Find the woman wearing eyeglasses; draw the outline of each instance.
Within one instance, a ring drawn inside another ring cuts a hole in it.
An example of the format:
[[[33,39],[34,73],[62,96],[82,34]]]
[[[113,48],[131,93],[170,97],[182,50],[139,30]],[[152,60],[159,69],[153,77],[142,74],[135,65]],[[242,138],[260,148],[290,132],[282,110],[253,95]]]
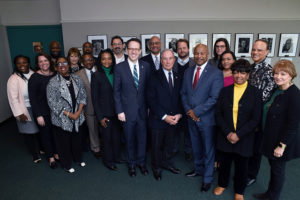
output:
[[[69,74],[69,66],[66,57],[59,57],[56,65],[57,75],[50,80],[47,89],[47,96],[48,102],[51,112],[51,116],[54,132],[54,137],[60,157],[60,161],[63,167],[67,172],[72,173],[76,171],[72,166],[72,160],[74,160],[79,166],[84,167],[86,163],[82,162],[81,141],[81,135],[82,125],[85,120],[83,109],[84,105],[86,105],[86,92],[82,80],[77,75]]]

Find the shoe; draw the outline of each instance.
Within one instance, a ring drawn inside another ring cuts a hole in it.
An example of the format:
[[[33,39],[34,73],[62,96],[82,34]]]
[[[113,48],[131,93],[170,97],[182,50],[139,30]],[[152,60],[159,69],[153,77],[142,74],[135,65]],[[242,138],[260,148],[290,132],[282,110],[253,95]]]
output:
[[[181,172],[181,170],[177,168],[173,167],[168,167],[170,168],[166,168],[164,169],[168,170],[174,174],[180,174]]]
[[[37,158],[32,161],[35,163],[39,163],[41,160],[41,158]]]
[[[162,171],[157,170],[153,170],[153,175],[156,180],[159,181],[162,179],[161,172]]]
[[[130,167],[129,166],[128,171],[130,177],[135,177],[136,175],[136,171],[134,167]]]
[[[206,192],[210,189],[211,185],[211,183],[203,183],[201,187],[201,192]]]
[[[51,161],[49,165],[51,169],[53,169],[57,168],[57,165],[55,161],[52,162]]]
[[[253,197],[257,199],[264,200],[269,200],[269,197],[267,192],[263,193],[253,194]]]
[[[247,177],[247,181],[246,185],[249,186],[255,183],[256,181],[256,179],[248,178]]]
[[[148,171],[145,165],[141,166],[138,166],[140,170],[143,175],[148,175]]]
[[[105,163],[103,164],[109,169],[113,171],[116,171],[117,169],[116,165],[112,165],[114,164],[110,165]]]
[[[193,169],[193,171],[186,173],[185,176],[189,177],[193,177],[200,176],[200,174],[196,173]]]
[[[214,190],[214,192],[213,190],[214,195],[218,196],[222,194],[224,192],[225,188],[223,187],[217,186]]]
[[[75,171],[75,169],[73,168],[69,168],[71,169],[65,169],[66,172],[70,173],[74,173]]]
[[[79,164],[79,166],[84,167],[86,166],[86,163],[85,162],[81,162],[77,164]]]
[[[244,200],[244,196],[240,194],[237,194],[236,192],[234,200]]]
[[[193,157],[191,153],[185,153],[185,160],[188,161],[192,161],[192,159]]]
[[[102,156],[101,151],[96,152],[92,151],[94,156],[98,159]]]

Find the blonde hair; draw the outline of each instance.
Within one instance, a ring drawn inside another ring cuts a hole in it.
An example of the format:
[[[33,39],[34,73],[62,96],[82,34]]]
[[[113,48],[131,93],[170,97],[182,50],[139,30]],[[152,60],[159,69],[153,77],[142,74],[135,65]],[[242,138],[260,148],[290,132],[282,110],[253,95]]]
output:
[[[292,78],[293,79],[297,76],[297,72],[296,71],[295,66],[292,61],[286,60],[281,60],[277,62],[274,66],[272,72],[274,76],[275,71],[276,72],[283,71],[289,74]]]

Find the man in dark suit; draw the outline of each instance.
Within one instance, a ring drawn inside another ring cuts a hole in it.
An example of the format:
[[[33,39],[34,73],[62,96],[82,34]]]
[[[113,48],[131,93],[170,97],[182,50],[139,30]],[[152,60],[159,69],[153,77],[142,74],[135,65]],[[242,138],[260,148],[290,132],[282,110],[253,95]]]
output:
[[[160,60],[161,42],[159,37],[155,36],[153,36],[149,41],[149,49],[151,53],[141,58],[141,60],[145,61],[145,62],[149,63],[151,69],[151,73],[157,72],[161,67]]]
[[[181,78],[173,71],[172,71],[175,60],[174,54],[171,50],[167,49],[161,53],[161,60],[162,68],[156,73],[152,74],[147,95],[147,98],[150,109],[149,123],[152,135],[152,164],[153,174],[156,180],[161,180],[161,168],[165,168],[175,174],[179,174],[180,170],[174,167],[172,160],[172,155],[174,134],[177,132],[177,125],[182,115],[180,114],[181,108],[180,94]]]
[[[111,48],[114,54],[115,60],[116,60],[116,64],[120,64],[118,63],[125,61],[128,57],[128,55],[124,54],[125,43],[124,43],[122,38],[118,35],[116,35],[112,37],[111,42]]]
[[[194,60],[193,59],[189,57],[189,44],[188,40],[184,39],[179,39],[176,44],[176,46],[178,57],[174,64],[173,71],[176,72],[179,76],[183,78],[185,70],[190,67],[194,66],[195,64]],[[184,144],[185,160],[190,161],[192,160],[192,152],[191,141],[188,128],[187,121],[187,117],[185,114],[179,122],[178,127],[180,131],[179,131],[175,133],[174,144],[173,153],[175,154],[179,151],[180,141],[180,133],[183,132],[184,134]],[[183,106],[181,106],[182,112],[183,113],[184,113]]]
[[[142,174],[147,175],[148,172],[145,161],[146,154],[147,120],[147,114],[146,95],[147,83],[150,73],[150,69],[148,64],[138,59],[141,52],[141,43],[139,39],[133,38],[127,42],[128,59],[116,65],[114,76],[114,92],[115,106],[118,118],[123,124],[123,129],[125,136],[128,160],[128,172],[130,176],[136,176],[136,172],[135,167],[138,166]]]
[[[209,54],[207,46],[199,43],[194,49],[194,58],[196,65],[190,68],[185,71],[183,83],[181,91],[181,97],[185,112],[188,116],[188,125],[191,138],[194,160],[194,170],[185,175],[189,177],[194,177],[198,175],[203,175],[203,180],[201,191],[209,191],[213,178],[215,146],[214,144],[215,136],[215,118],[214,113],[215,107],[220,91],[223,87],[223,74],[218,68],[214,67],[207,62]]]

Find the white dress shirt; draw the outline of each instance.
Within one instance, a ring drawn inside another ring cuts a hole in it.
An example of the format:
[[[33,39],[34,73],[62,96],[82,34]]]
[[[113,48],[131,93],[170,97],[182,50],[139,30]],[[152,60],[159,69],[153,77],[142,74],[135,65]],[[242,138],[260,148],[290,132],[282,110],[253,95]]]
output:
[[[94,72],[96,72],[96,70],[95,66],[90,70],[86,68],[85,69],[86,74],[88,78],[89,83],[91,83],[91,71]]]
[[[137,72],[138,76],[138,80],[140,76],[139,75],[139,63],[137,60],[136,64],[135,64],[129,59],[128,60],[129,66],[132,74],[134,78],[134,64],[135,66],[136,65]]]
[[[124,55],[120,58],[118,58],[114,53],[116,64],[120,64],[118,63],[125,61],[125,55],[123,54]]]

